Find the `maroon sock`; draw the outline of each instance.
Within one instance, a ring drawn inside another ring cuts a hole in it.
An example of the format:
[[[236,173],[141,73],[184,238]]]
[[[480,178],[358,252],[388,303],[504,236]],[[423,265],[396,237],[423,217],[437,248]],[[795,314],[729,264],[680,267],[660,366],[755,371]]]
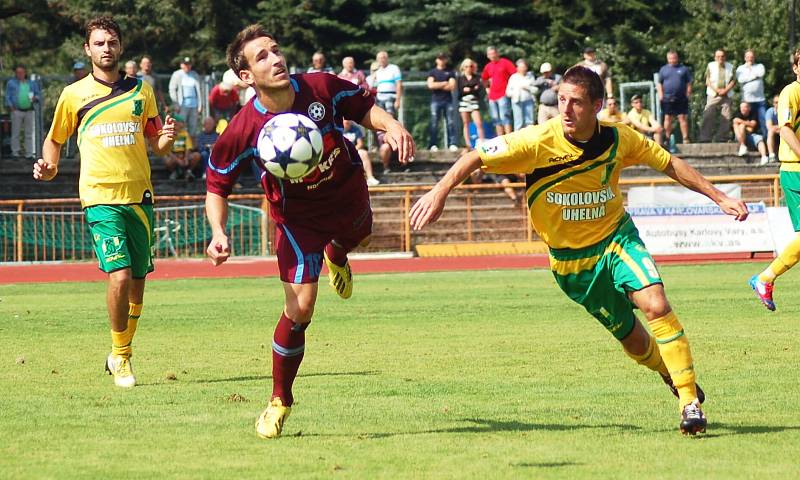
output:
[[[272,368],[273,382],[273,390],[271,398],[280,397],[284,406],[291,406],[293,402],[292,387],[304,355],[305,337],[304,332],[309,324],[296,324],[283,312],[275,329],[272,346],[272,354],[273,364]]]
[[[337,245],[336,246],[333,241],[326,245],[325,250],[326,255],[332,262],[338,266],[343,267],[347,262],[347,251],[341,247]]]

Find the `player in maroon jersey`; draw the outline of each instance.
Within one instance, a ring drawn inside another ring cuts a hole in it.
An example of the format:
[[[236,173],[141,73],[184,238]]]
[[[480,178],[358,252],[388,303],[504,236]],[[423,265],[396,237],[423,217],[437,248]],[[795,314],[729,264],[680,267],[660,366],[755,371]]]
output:
[[[318,73],[290,75],[277,42],[261,25],[251,25],[237,34],[227,51],[227,62],[240,79],[257,90],[257,95],[235,115],[214,146],[208,165],[206,211],[212,230],[212,237],[207,252],[214,264],[219,265],[227,260],[231,252],[225,228],[228,208],[227,200],[240,170],[257,158],[256,149],[258,135],[264,124],[275,115],[286,112],[303,114],[314,120],[323,134],[324,152],[318,168],[305,178],[289,181],[279,179],[263,171],[261,181],[270,205],[270,213],[276,224],[276,246],[280,275],[285,290],[285,306],[273,336],[273,390],[269,404],[256,422],[256,433],[263,438],[279,437],[293,401],[291,388],[304,354],[304,332],[311,320],[318,290],[318,280],[323,260],[329,269],[330,284],[342,298],[349,298],[352,291],[352,275],[346,253],[368,241],[372,224],[372,215],[364,171],[356,148],[341,134],[343,118],[350,119],[372,130],[385,131],[387,140],[398,153],[401,164],[413,158],[415,146],[411,135],[390,115],[375,105],[370,92],[328,73]]]

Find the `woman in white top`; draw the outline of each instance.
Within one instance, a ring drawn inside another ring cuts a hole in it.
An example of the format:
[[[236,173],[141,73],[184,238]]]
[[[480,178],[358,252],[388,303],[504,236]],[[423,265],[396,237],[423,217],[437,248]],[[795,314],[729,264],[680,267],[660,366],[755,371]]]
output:
[[[516,63],[517,71],[509,79],[506,91],[506,96],[510,97],[514,122],[514,129],[515,131],[534,123],[533,113],[535,110],[535,94],[537,90],[534,85],[535,77],[530,73],[527,61],[523,59],[518,59]]]

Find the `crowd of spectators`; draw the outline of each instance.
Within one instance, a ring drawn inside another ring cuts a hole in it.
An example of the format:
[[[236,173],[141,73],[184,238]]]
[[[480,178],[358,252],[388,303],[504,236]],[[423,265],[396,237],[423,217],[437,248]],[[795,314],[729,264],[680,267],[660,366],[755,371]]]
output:
[[[465,58],[453,69],[447,54],[436,55],[425,82],[430,92],[430,119],[427,146],[429,150],[470,151],[490,136],[501,135],[558,117],[558,87],[562,78],[548,61],[537,62],[538,68],[533,70],[525,57],[512,62],[491,45],[486,50],[483,68],[473,59]],[[229,69],[203,99],[202,78],[193,70],[191,57],[184,57],[169,79],[168,103],[154,76],[151,57],[143,56],[138,63],[132,59],[124,64],[126,75],[140,78],[153,86],[160,110],[174,116],[181,127],[173,151],[164,161],[172,180],[204,177],[203,170],[215,140],[233,116],[252,96],[253,92]],[[704,71],[706,102],[701,114],[698,142],[737,142],[740,157],[757,150],[761,155],[761,165],[775,161],[779,139],[775,96],[770,107],[766,103],[763,65],[756,62],[754,50],[746,50],[741,66],[727,62],[724,49],[717,49]],[[599,58],[593,47],[586,47],[578,64],[596,72],[602,78],[607,96],[597,118],[607,121],[625,123],[674,152],[678,135],[673,133],[676,118],[683,143],[691,143],[688,120],[694,79],[691,69],[682,63],[676,50],[669,51],[657,77],[656,92],[662,118],[644,107],[645,99],[638,93],[628,99],[631,107],[626,113],[620,110],[609,66]],[[334,74],[372,92],[378,105],[394,116],[398,115],[403,99],[403,73],[397,64],[390,63],[388,51],[379,51],[367,72],[357,69],[354,57],[344,57],[338,72],[329,66],[324,52],[314,52],[308,71]],[[15,157],[34,157],[33,108],[41,97],[38,83],[28,81],[26,68],[20,64],[5,87],[5,103],[11,118],[11,154]],[[347,135],[357,145],[370,186],[381,183],[373,172],[370,156],[376,154],[385,175],[393,170],[392,152],[378,135],[372,142],[375,150],[369,151],[363,131],[356,123],[348,122],[345,128]],[[86,65],[78,60],[73,66],[70,83],[87,76]],[[484,113],[491,119],[491,135],[484,128]],[[203,105],[208,104],[209,117],[202,119]],[[461,140],[457,134],[459,119],[462,127]],[[738,109],[732,106],[735,99],[739,99]]]

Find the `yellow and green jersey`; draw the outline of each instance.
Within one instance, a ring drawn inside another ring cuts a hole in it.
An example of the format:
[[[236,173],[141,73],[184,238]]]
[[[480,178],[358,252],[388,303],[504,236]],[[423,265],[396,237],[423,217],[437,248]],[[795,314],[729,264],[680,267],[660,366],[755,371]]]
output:
[[[662,172],[670,162],[670,154],[653,142],[627,126],[618,123],[598,121],[598,130],[590,140],[584,143],[569,139],[564,132],[559,117],[540,125],[531,126],[484,143],[479,150],[484,170],[495,173],[526,173],[526,195],[532,224],[540,236],[553,249],[567,248],[578,249],[596,244],[611,234],[617,227],[624,214],[623,200],[619,187],[619,177],[622,169],[631,165],[646,164]]]
[[[180,154],[184,154],[188,150],[192,150],[195,148],[191,137],[185,128],[176,133],[174,139],[172,149],[172,153]]]
[[[147,83],[135,78],[124,77],[112,84],[97,79],[91,74],[65,88],[59,98],[48,137],[61,145],[77,130],[77,141],[81,156],[79,191],[83,207],[101,204],[129,204],[142,203],[146,191],[153,194],[144,132],[147,121],[158,116],[156,103],[152,88]]]
[[[780,94],[777,113],[778,117],[778,126],[789,126],[799,138],[800,136],[800,82],[796,81],[783,88]],[[786,141],[780,143],[778,157],[781,162],[781,170],[796,172],[800,171],[800,157],[790,148]]]

